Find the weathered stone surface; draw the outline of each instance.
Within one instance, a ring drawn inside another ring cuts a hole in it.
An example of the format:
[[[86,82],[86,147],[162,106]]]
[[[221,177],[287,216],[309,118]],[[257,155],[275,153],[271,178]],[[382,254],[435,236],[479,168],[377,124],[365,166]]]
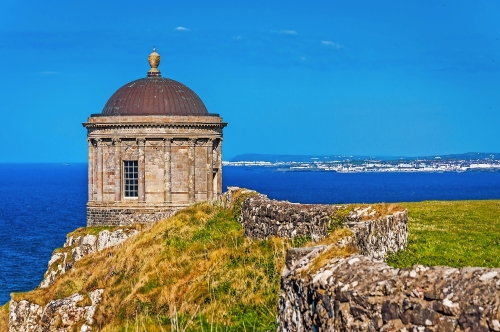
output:
[[[77,326],[81,326],[79,331],[93,331],[92,326],[94,322],[93,318],[97,305],[101,302],[102,298],[103,289],[98,289],[88,293],[91,301],[91,305],[87,306],[78,305],[78,302],[84,300],[84,296],[77,293],[63,299],[50,301],[45,307],[23,300],[17,302],[11,299],[9,307],[9,332],[24,332],[28,331],[37,332],[67,332],[74,331]]]
[[[222,130],[227,125],[217,114],[196,116],[176,116],[172,115],[158,116],[91,116],[84,125],[87,129],[88,153],[88,185],[87,226],[104,225],[130,225],[136,223],[154,223],[193,203],[217,199],[222,193]],[[134,192],[126,191],[125,164],[132,161],[137,163],[137,170],[133,172],[137,179],[134,183]]]
[[[232,186],[228,186],[226,191],[215,200],[212,202],[216,202],[226,209],[230,209],[235,202],[235,193],[239,192],[240,195],[246,195],[250,194],[259,195],[256,191],[248,189]]]
[[[100,251],[110,247],[112,247],[120,244],[130,237],[135,235],[140,232],[136,230],[126,232],[122,229],[118,229],[117,231],[111,232],[107,230],[104,230],[99,233],[97,243],[97,251]]]
[[[245,236],[258,239],[262,239],[272,236],[291,238],[302,236],[307,236],[314,240],[322,240],[327,234],[329,229],[339,216],[348,212],[348,206],[342,206],[306,204],[296,204],[284,201],[269,200],[266,195],[257,195],[246,199],[242,204],[239,219],[243,227]],[[358,248],[360,253],[375,258],[383,258],[389,253],[404,249],[407,242],[407,225],[408,219],[406,210],[398,212],[366,221],[362,221],[363,218],[375,216],[375,210],[368,208],[353,211],[344,217],[343,227],[347,227],[353,231],[353,237],[344,239],[343,245],[353,245]]]
[[[405,248],[407,241],[408,230],[407,229],[408,219],[407,210],[398,212],[375,219],[367,221],[349,222],[344,225],[353,231],[355,240],[355,245],[361,254],[380,259],[384,258],[390,253],[396,252]]]
[[[129,226],[137,223],[144,224],[151,224],[169,217],[179,210],[179,208],[169,207],[162,208],[158,207],[138,207],[128,206],[121,204],[100,204],[98,207],[95,203],[94,206],[87,205],[87,226],[100,226],[104,225],[111,226]]]
[[[88,255],[120,244],[130,237],[139,233],[139,231],[132,229],[119,229],[112,232],[105,230],[101,231],[98,235],[87,234],[87,235],[77,237],[69,236],[63,247],[63,251],[54,253],[49,261],[47,270],[39,287],[43,288],[47,288],[55,281],[57,277],[65,273],[65,272],[73,267],[74,263]]]
[[[326,249],[326,246],[315,246],[311,247],[297,248],[292,248],[287,251],[285,259],[286,266],[287,268],[291,268],[297,261],[301,259],[305,256],[311,253],[316,251],[320,251]]]
[[[329,205],[316,205],[294,204],[289,202],[272,200],[263,195],[247,198],[242,204],[241,209],[240,221],[244,227],[245,236],[259,239],[263,239],[272,236],[291,238],[302,236],[309,236],[313,239],[319,240],[325,236],[327,229],[332,222],[332,217],[340,207]]]
[[[316,271],[311,271],[312,263],[321,252],[313,251],[311,255],[306,255],[290,268],[285,269],[282,275],[278,312],[279,331],[402,331],[453,331],[457,329],[469,331],[500,331],[500,269],[435,267],[415,266],[410,269],[400,269],[392,268],[382,261],[358,254],[345,258],[336,258],[328,261]]]

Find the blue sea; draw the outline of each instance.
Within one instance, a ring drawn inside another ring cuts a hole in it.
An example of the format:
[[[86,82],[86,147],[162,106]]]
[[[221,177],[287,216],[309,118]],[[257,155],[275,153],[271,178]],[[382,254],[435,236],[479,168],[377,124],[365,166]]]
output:
[[[87,164],[0,164],[0,305],[10,300],[10,292],[28,291],[36,287],[42,279],[52,252],[56,248],[63,245],[67,233],[79,227],[85,226],[85,206],[87,199]],[[271,198],[304,203],[361,203],[435,200],[500,199],[500,172],[434,173],[358,173],[346,174],[330,172],[277,172],[274,168],[258,167],[225,167],[223,171],[223,185],[244,187],[256,190],[267,195]]]

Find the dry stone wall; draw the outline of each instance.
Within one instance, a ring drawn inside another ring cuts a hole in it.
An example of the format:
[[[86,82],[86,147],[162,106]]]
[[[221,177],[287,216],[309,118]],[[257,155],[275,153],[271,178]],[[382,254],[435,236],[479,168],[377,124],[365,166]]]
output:
[[[262,239],[272,236],[288,238],[295,238],[301,236],[307,236],[316,241],[323,239],[328,233],[329,228],[334,227],[336,223],[343,222],[343,226],[352,230],[353,237],[346,240],[357,248],[361,254],[377,258],[383,258],[389,253],[404,249],[407,242],[407,229],[408,215],[406,210],[377,217],[376,211],[370,206],[363,209],[357,208],[351,211],[349,206],[336,205],[299,204],[283,201],[271,200],[264,195],[255,195],[243,201],[241,205],[240,220],[245,236],[258,239]]]
[[[262,194],[257,196],[248,198],[242,203],[240,221],[245,232],[245,236],[258,239],[264,239],[270,236],[274,236],[288,238],[294,238],[300,236],[310,236],[314,239],[318,240],[326,235],[328,228],[332,221],[332,217],[340,207],[329,205],[317,205],[295,204],[284,201],[271,200]]]
[[[385,262],[361,255],[353,255],[346,258],[336,258],[329,261],[316,271],[310,271],[312,261],[325,248],[319,248],[304,257],[290,268],[286,268],[282,276],[278,312],[279,331],[438,331],[442,332],[463,331],[500,331],[500,269],[476,268],[469,267],[458,269],[446,267],[432,267],[416,266],[410,269],[398,269],[389,267]]]
[[[366,221],[347,221],[344,226],[352,230],[354,236],[352,244],[356,247],[361,254],[380,259],[384,259],[387,255],[404,249],[407,243],[408,229],[408,212],[406,211],[395,212],[382,217]],[[356,212],[351,213],[349,219],[353,220],[360,219],[356,217]]]
[[[282,273],[278,312],[278,331],[296,332],[309,331],[400,331],[411,332],[500,331],[500,269],[435,267],[415,266],[410,269],[391,268],[382,260],[390,253],[404,249],[407,241],[407,210],[380,216],[372,207],[357,208],[345,215],[346,206],[316,205],[307,205],[271,200],[263,195],[256,194],[242,201],[240,219],[246,236],[259,239],[275,236],[290,238],[308,236],[317,241],[325,237],[329,229],[339,216],[345,216],[343,226],[352,230],[353,235],[337,243],[304,248],[292,248],[287,252],[286,265]],[[357,248],[359,254],[327,260],[319,268],[312,262],[332,247],[350,245]]]

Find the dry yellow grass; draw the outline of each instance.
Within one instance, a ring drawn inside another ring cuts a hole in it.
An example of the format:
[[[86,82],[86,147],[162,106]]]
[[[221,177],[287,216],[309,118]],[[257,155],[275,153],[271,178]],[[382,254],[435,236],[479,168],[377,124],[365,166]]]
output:
[[[96,254],[88,256],[77,262],[72,270],[59,277],[51,287],[13,295],[15,300],[25,299],[43,306],[53,299],[63,298],[75,293],[85,294],[95,289],[105,288],[102,301],[94,317],[100,331],[196,331],[200,330],[243,331],[267,331],[276,329],[276,308],[279,290],[280,273],[284,265],[286,250],[293,245],[291,240],[272,238],[265,240],[252,240],[244,237],[242,228],[235,218],[242,200],[251,194],[236,193],[234,206],[228,210],[207,203],[196,205],[181,211],[172,217],[159,222],[127,241],[120,247],[110,248]],[[332,250],[322,255],[321,260],[336,255],[345,255],[350,252],[348,248],[337,251]],[[338,241],[340,237],[349,235],[343,229],[332,233],[326,241]],[[88,305],[90,300],[86,297],[79,305]]]
[[[9,314],[8,310],[9,306],[9,303],[7,303],[1,307],[0,308],[0,331],[5,332],[3,331],[7,332],[8,330]]]
[[[315,242],[317,243],[311,241],[304,244],[303,247],[322,245],[329,245],[330,247],[326,250],[319,254],[312,262],[312,263],[305,268],[301,271],[301,275],[304,276],[311,271],[316,271],[320,268],[325,265],[327,261],[336,257],[346,257],[352,254],[357,252],[356,248],[349,246],[342,247],[335,245],[343,238],[348,237],[353,235],[352,231],[346,228],[338,228],[329,233],[328,236],[319,242]]]
[[[351,209],[355,209],[357,208],[361,210],[365,209],[370,207],[369,214],[362,217],[362,221],[375,219],[383,217],[397,212],[403,212],[406,208],[394,203],[378,203],[376,204],[356,204],[348,206]],[[373,212],[375,214],[368,215]]]
[[[14,299],[25,299],[43,306],[52,299],[62,298],[78,292],[85,293],[98,288],[104,288],[103,300],[95,316],[98,326],[104,331],[127,331],[127,324],[131,331],[138,324],[139,328],[149,331],[159,330],[196,329],[200,326],[222,326],[238,329],[246,322],[256,325],[255,330],[274,329],[275,308],[279,286],[279,274],[284,264],[285,254],[290,245],[290,241],[281,239],[254,241],[244,238],[240,224],[236,222],[232,211],[208,204],[202,204],[188,208],[168,219],[160,222],[124,243],[120,248],[111,248],[87,257],[76,263],[74,268],[63,275],[49,289],[38,289],[31,292],[14,294]]]

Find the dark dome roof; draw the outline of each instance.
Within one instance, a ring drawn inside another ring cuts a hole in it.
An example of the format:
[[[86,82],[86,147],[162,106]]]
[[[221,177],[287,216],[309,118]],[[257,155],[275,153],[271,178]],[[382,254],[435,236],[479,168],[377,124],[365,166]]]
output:
[[[174,80],[155,76],[136,80],[123,86],[112,95],[104,107],[101,114],[107,116],[125,116],[130,115],[134,116],[147,115],[207,115],[208,111],[200,98],[188,87]]]

